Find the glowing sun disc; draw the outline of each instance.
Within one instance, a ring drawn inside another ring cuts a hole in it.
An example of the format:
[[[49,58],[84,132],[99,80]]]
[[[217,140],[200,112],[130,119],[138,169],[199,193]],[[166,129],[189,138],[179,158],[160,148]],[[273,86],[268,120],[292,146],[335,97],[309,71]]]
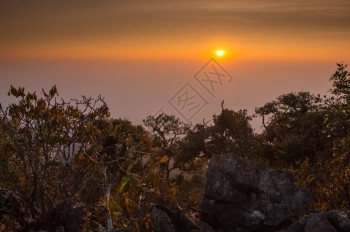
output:
[[[225,53],[225,51],[223,50],[217,50],[216,53],[216,55],[220,57],[224,55]]]

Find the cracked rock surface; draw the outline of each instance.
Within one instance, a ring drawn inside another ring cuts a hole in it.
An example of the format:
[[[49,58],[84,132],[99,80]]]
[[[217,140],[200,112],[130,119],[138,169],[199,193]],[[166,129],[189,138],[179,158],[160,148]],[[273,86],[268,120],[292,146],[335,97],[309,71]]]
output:
[[[302,189],[296,186],[294,182],[294,177],[292,173],[286,170],[275,170],[253,162],[244,160],[232,154],[221,156],[214,156],[211,158],[207,172],[205,191],[201,200],[201,207],[202,219],[207,222],[215,228],[227,231],[235,231],[235,229],[242,228],[247,231],[257,231],[260,227],[262,232],[276,228],[281,227],[293,217],[297,215],[308,205],[312,202],[312,195],[308,190]]]

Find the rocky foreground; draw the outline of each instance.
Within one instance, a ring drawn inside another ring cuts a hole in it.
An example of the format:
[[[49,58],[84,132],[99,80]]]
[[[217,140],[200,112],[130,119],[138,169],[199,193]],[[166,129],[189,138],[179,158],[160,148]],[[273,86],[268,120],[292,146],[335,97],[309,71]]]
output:
[[[299,216],[303,211],[313,200],[311,193],[308,190],[297,187],[294,182],[294,177],[291,172],[284,170],[275,170],[259,164],[241,159],[233,155],[227,155],[223,156],[213,156],[210,161],[207,173],[205,191],[202,196],[199,215],[191,213],[181,209],[173,211],[157,205],[152,212],[152,222],[154,232],[192,232],[196,231],[209,232],[213,232],[217,231],[224,232],[297,232],[350,232],[350,212],[335,211],[316,213],[301,217]]]
[[[279,232],[350,232],[350,212],[334,211],[314,213],[304,216],[302,214],[304,210],[314,199],[308,190],[297,187],[292,173],[285,170],[275,170],[259,164],[241,159],[231,154],[223,156],[213,156],[210,161],[207,173],[205,188],[201,201],[199,212],[195,210],[183,209],[172,210],[158,205],[153,208],[151,215],[151,219],[154,232]],[[0,231],[27,231],[40,219],[33,217],[37,214],[29,210],[19,194],[0,187]],[[51,221],[52,225],[56,225],[54,232],[71,232],[82,231],[86,214],[84,205],[74,202],[66,201],[57,207],[56,212],[52,212],[52,218],[57,219],[57,214],[62,215],[59,221]]]

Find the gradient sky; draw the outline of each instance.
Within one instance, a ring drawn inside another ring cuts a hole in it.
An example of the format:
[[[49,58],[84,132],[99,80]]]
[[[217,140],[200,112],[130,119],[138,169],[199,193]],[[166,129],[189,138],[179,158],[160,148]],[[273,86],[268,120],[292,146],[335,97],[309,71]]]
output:
[[[214,99],[203,94],[210,104],[196,120],[218,112],[221,100],[225,99],[227,106],[235,109],[248,108],[252,114],[254,107],[259,106],[283,93],[300,90],[324,93],[330,88],[329,78],[339,62],[350,63],[350,1],[346,0],[302,0],[289,1],[273,0],[224,0],[216,1],[202,0],[186,1],[182,0],[174,1],[95,1],[87,0],[65,1],[48,1],[44,0],[24,1],[0,1],[0,102],[8,102],[6,95],[10,84],[25,86],[29,90],[39,90],[57,84],[60,92],[68,98],[82,95],[94,95],[101,94],[106,97],[114,117],[127,117],[137,122],[162,107],[168,108],[168,100],[188,81],[201,91],[192,76],[213,56],[216,49],[226,49],[226,56],[216,59],[236,78],[233,82],[223,87]]]
[[[182,57],[197,57],[219,46],[227,47],[230,51],[239,57],[280,58],[327,58],[344,59],[349,58],[350,42],[350,2],[346,0],[298,0],[292,1],[270,0],[263,1],[259,0],[232,0],[216,1],[202,0],[186,1],[182,0],[174,1],[145,1],[141,0],[131,1],[94,1],[88,0],[66,1],[24,1],[13,0],[2,1],[0,11],[0,29],[1,33],[0,44],[0,55],[5,58],[11,57],[78,58],[88,58]]]

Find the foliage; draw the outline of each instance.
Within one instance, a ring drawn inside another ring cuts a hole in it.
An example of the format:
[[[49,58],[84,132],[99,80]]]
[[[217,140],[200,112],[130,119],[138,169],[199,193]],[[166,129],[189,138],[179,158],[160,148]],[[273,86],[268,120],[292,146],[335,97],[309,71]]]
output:
[[[91,206],[101,203],[108,212],[108,201],[110,188],[117,185],[130,170],[124,168],[127,162],[135,162],[141,157],[135,152],[147,151],[149,140],[142,127],[133,126],[129,121],[108,119],[109,111],[107,106],[100,96],[96,100],[82,96],[82,100],[75,100],[66,103],[63,99],[58,99],[57,88],[53,87],[48,93],[42,91],[43,97],[39,97],[36,93],[25,93],[24,88],[17,88],[11,87],[9,94],[19,99],[19,103],[14,103],[6,108],[0,107],[1,137],[0,141],[2,166],[0,174],[0,182],[7,188],[19,190],[29,204],[33,212],[48,228],[56,225],[50,225],[51,212],[68,198],[82,201]],[[108,218],[109,213],[103,217]]]
[[[324,199],[327,204],[327,208],[331,208],[348,209],[350,206],[350,185],[349,181],[350,167],[350,94],[349,90],[350,88],[350,73],[346,70],[347,66],[342,64],[337,64],[338,68],[337,69],[330,79],[333,87],[331,91],[334,95],[328,99],[325,108],[326,114],[324,122],[325,124],[325,132],[328,138],[331,142],[330,150],[331,156],[329,160],[325,165],[326,174],[329,179],[326,183],[327,188],[324,194]]]
[[[238,155],[244,158],[248,158],[252,159],[256,155],[257,151],[257,142],[254,135],[253,130],[249,122],[251,121],[251,117],[248,115],[246,110],[240,110],[237,112],[223,108],[220,115],[213,115],[213,125],[207,129],[207,135],[206,148],[205,152],[207,157],[210,157],[214,154],[219,154],[233,153]]]
[[[347,209],[350,205],[350,197],[349,175],[350,165],[349,148],[350,142],[349,134],[350,124],[349,103],[350,75],[345,65],[338,64],[338,69],[330,78],[333,87],[330,92],[334,95],[321,97],[305,92],[285,94],[259,108],[256,109],[256,116],[261,116],[264,129],[263,133],[258,136],[264,152],[262,154],[268,160],[271,165],[281,168],[288,168],[292,170],[296,173],[297,181],[300,185],[309,189],[314,193],[316,201],[313,207],[318,210],[341,209]]]
[[[173,115],[168,115],[163,113],[156,116],[148,116],[144,121],[145,126],[151,129],[153,133],[152,135],[153,137],[152,141],[154,145],[157,149],[157,154],[163,157],[164,161],[165,161],[163,167],[166,172],[166,178],[169,179],[170,177],[170,172],[180,167],[173,163],[172,162],[174,158],[176,160],[179,155],[179,142],[182,136],[184,136],[189,127],[190,126],[182,122],[177,118]]]
[[[86,185],[91,176],[91,171],[94,167],[90,164],[82,166],[81,163],[86,163],[86,157],[95,156],[100,146],[98,137],[102,132],[93,127],[95,121],[107,118],[109,114],[108,109],[102,98],[95,100],[84,97],[81,101],[75,100],[73,104],[57,99],[58,94],[55,86],[47,93],[43,90],[44,97],[38,97],[36,93],[25,93],[23,88],[17,88],[11,87],[9,94],[20,100],[17,104],[13,103],[6,109],[0,108],[1,113],[2,129],[7,140],[3,153],[7,155],[7,174],[1,176],[1,182],[14,188],[20,190],[30,204],[33,210],[38,207],[34,204],[39,204],[40,216],[44,221],[48,216],[49,210],[55,207],[64,199],[68,197],[74,198]]]
[[[311,190],[315,196],[314,210],[345,209],[350,208],[350,75],[346,65],[338,64],[338,68],[330,79],[332,83],[331,95],[323,97],[306,92],[284,94],[256,109],[255,115],[251,116],[244,110],[235,111],[222,107],[220,114],[214,115],[211,124],[207,122],[191,125],[181,122],[176,116],[163,114],[147,117],[143,122],[149,133],[143,126],[135,125],[125,119],[114,119],[109,117],[109,109],[101,96],[95,99],[85,97],[67,102],[60,98],[55,86],[47,92],[43,90],[41,94],[25,92],[24,88],[10,88],[9,95],[15,97],[18,101],[5,108],[0,105],[0,186],[21,192],[33,214],[39,218],[40,229],[52,229],[56,226],[53,213],[62,202],[72,199],[85,203],[88,210],[86,230],[98,230],[101,226],[110,231],[152,231],[150,220],[150,212],[155,203],[171,207],[183,207],[198,208],[204,185],[206,167],[211,156],[232,153],[247,159],[262,161],[276,168],[287,168],[294,172],[299,185]],[[263,130],[260,134],[254,133],[251,123],[252,117],[261,117]]]
[[[320,107],[322,100],[319,96],[315,96],[307,92],[301,92],[297,93],[291,93],[282,95],[275,100],[266,104],[262,107],[256,108],[256,116],[261,116],[264,129],[263,133],[259,136],[264,152],[265,157],[269,162],[282,167],[294,167],[307,158],[313,160],[320,159],[327,143],[326,135],[323,132],[323,118],[325,113]]]

